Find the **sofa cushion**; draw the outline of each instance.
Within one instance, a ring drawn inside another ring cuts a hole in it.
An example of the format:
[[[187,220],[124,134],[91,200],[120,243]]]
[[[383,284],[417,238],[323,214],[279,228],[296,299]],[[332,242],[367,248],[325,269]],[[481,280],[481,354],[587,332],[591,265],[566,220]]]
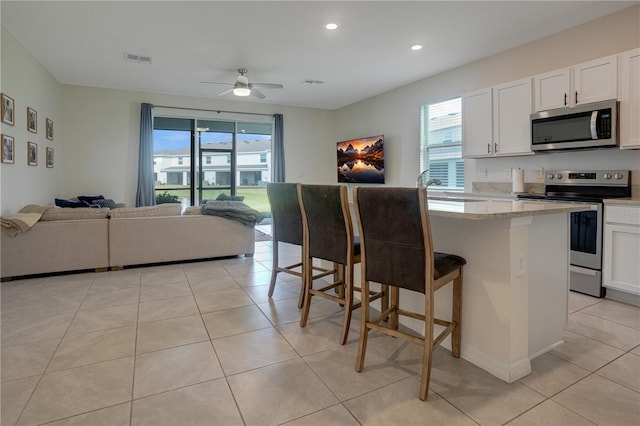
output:
[[[201,215],[202,213],[202,207],[200,206],[189,206],[184,210],[183,215]]]
[[[168,203],[166,204],[161,204],[154,206],[149,206],[130,208],[116,208],[112,210],[110,214],[111,218],[147,217],[166,216],[181,216],[181,204],[175,203]]]
[[[76,220],[81,219],[104,219],[108,218],[109,212],[109,208],[91,208],[87,207],[83,208],[71,208],[53,207],[44,212],[40,220],[43,221]]]
[[[57,207],[66,208],[84,208],[89,207],[89,203],[82,201],[76,201],[72,200],[62,199],[55,198],[55,204]]]

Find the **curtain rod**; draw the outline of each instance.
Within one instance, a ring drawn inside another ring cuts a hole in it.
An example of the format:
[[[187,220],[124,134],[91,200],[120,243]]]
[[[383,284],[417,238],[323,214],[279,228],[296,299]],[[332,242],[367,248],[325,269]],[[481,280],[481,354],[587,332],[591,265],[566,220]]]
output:
[[[273,117],[275,114],[258,113],[242,112],[237,111],[215,110],[210,109],[192,108],[180,107],[170,106],[158,105],[154,105],[154,107],[163,108],[167,108],[183,110],[199,111],[214,112],[218,113],[218,114],[222,113],[243,114],[249,115],[268,116]]]

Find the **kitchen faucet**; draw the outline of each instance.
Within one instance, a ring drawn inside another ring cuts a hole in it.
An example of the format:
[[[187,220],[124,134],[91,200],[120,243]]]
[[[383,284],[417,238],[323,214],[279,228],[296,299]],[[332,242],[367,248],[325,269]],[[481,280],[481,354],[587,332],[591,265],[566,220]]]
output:
[[[443,182],[439,179],[430,179],[425,182],[426,174],[427,176],[428,169],[426,169],[418,175],[416,183],[417,188],[418,187],[424,187],[426,188],[433,184],[437,185],[441,185],[442,183]]]

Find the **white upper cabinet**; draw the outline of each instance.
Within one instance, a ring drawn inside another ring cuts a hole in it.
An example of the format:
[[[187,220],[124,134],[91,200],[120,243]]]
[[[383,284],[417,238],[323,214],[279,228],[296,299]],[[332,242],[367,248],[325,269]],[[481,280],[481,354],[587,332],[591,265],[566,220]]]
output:
[[[476,157],[489,156],[493,155],[492,102],[492,91],[491,88],[469,93],[462,97],[462,115],[463,127],[462,131],[463,143],[463,157]]]
[[[532,111],[532,90],[531,79],[527,78],[467,94],[462,99],[463,141],[463,157],[468,158],[522,155],[532,154],[530,147],[530,115]]]
[[[534,105],[535,111],[541,111],[617,98],[618,92],[617,55],[590,61],[571,67],[540,74],[534,77]]]
[[[620,147],[623,149],[640,149],[640,49],[633,49],[619,55],[619,76],[620,74],[618,98],[620,104]]]
[[[494,153],[500,155],[531,154],[531,134],[530,115],[532,111],[532,90],[531,79],[530,78],[493,87]]]

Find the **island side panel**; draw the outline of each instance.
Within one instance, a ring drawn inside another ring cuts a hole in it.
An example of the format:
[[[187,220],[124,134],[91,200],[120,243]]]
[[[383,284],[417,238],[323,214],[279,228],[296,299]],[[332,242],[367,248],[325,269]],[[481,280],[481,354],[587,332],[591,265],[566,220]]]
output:
[[[532,225],[532,231],[530,235],[530,275],[529,296],[530,300],[529,309],[529,354],[532,359],[552,349],[563,342],[562,337],[562,331],[568,319],[569,269],[570,258],[569,225],[570,214],[535,216]]]
[[[464,281],[462,311],[462,357],[507,382],[512,382],[530,373],[528,345],[529,321],[528,311],[529,301],[528,287],[529,273],[529,238],[531,217],[484,220],[467,220],[431,215],[431,222],[435,250],[461,255],[467,260],[464,270]],[[442,305],[441,300],[436,299],[436,313]]]

